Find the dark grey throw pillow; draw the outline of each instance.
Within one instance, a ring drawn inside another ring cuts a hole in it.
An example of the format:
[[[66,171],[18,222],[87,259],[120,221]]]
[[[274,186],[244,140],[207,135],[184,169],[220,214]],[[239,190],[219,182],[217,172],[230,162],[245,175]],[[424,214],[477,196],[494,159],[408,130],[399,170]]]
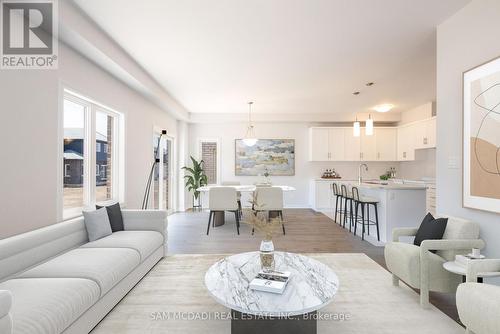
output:
[[[447,224],[448,218],[441,218],[435,219],[432,214],[428,213],[423,220],[418,230],[414,240],[414,245],[420,246],[424,240],[439,240],[443,237]]]
[[[124,229],[123,219],[120,205],[119,203],[115,203],[115,204],[108,206],[104,207],[106,208],[110,223],[112,232],[121,231],[125,230]],[[97,210],[103,207],[101,206],[96,205]]]

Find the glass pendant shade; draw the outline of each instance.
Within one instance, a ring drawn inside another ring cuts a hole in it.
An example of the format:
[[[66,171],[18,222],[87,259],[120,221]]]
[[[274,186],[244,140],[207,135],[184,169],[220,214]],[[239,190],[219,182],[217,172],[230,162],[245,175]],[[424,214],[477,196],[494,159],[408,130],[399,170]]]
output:
[[[371,115],[370,115],[368,120],[366,120],[365,134],[368,136],[370,136],[374,134],[374,126],[373,119],[371,119]]]
[[[355,137],[359,137],[360,135],[360,122],[356,120],[353,124],[353,136]]]
[[[253,127],[252,125],[249,125],[247,132],[243,140],[243,142],[245,145],[250,147],[255,145],[257,143],[257,139],[255,137]]]

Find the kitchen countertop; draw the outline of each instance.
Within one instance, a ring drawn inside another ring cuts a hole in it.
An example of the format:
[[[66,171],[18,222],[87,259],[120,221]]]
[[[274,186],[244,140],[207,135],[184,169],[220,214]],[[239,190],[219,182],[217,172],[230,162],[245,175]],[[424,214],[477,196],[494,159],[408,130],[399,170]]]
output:
[[[420,182],[398,183],[393,182],[389,181],[388,184],[381,184],[379,180],[375,180],[371,179],[367,180],[360,185],[358,184],[357,180],[351,179],[323,179],[319,178],[314,181],[327,182],[347,182],[352,183],[350,184],[359,188],[379,189],[396,190],[421,190],[427,188],[426,183],[428,182]]]
[[[425,185],[413,184],[401,184],[393,183],[385,184],[363,183],[360,185],[356,182],[351,185],[356,186],[359,188],[377,189],[388,190],[424,190],[427,188]]]

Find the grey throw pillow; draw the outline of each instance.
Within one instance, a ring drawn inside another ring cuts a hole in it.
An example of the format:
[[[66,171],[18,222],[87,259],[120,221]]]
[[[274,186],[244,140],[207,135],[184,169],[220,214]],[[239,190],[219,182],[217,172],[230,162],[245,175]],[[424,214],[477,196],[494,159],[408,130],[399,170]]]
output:
[[[94,241],[112,234],[111,226],[106,208],[102,208],[94,211],[84,211],[83,213],[85,226],[87,231],[89,242]]]

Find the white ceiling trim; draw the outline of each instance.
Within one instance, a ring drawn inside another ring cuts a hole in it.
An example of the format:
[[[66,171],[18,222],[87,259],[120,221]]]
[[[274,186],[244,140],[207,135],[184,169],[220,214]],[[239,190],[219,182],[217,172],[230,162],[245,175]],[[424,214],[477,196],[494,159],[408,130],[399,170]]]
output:
[[[60,40],[128,86],[140,94],[176,119],[189,121],[190,113],[155,81],[149,74],[112,39],[106,34],[71,1],[62,1],[59,7],[60,14],[59,29],[59,36]],[[73,28],[78,26],[78,31]]]
[[[357,117],[359,121],[365,121],[370,115],[375,122],[397,122],[401,121],[401,113],[392,112],[386,113],[334,113],[330,114],[320,113],[298,113],[278,114],[252,113],[252,122],[275,122],[279,123],[286,122],[300,123],[307,122],[321,123],[342,122],[353,122]],[[242,122],[248,122],[248,114],[240,113],[191,113],[189,121],[191,123],[218,123],[225,122],[229,123]]]

